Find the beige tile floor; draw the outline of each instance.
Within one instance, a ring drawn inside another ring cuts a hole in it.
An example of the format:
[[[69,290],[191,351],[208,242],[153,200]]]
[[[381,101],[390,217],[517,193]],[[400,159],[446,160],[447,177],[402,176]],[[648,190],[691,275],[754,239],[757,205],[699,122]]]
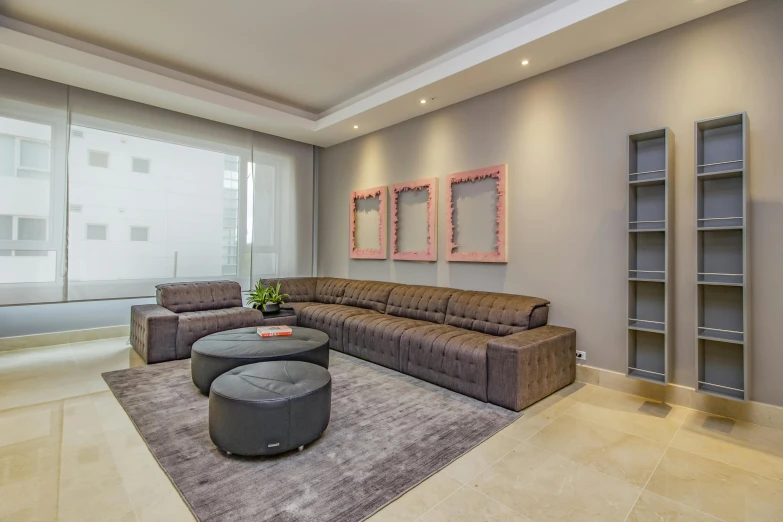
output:
[[[529,408],[523,417],[371,517],[371,521],[461,522],[627,521],[783,521],[783,432],[679,407],[672,407],[607,389],[577,383]],[[193,521],[191,514],[100,377],[102,372],[144,364],[122,338],[0,353],[0,521],[65,520],[88,521]]]

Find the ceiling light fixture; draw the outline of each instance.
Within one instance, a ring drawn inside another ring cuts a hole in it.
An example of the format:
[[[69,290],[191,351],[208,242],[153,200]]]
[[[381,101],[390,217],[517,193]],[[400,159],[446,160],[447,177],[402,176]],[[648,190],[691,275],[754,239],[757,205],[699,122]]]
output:
[[[527,66],[529,64],[529,60],[525,59],[526,60],[522,60],[521,64],[524,66]]]
[[[420,102],[422,104],[426,104],[427,100],[425,99],[421,99]]]
[[[354,129],[358,129],[360,127],[358,125],[354,125],[353,127]]]

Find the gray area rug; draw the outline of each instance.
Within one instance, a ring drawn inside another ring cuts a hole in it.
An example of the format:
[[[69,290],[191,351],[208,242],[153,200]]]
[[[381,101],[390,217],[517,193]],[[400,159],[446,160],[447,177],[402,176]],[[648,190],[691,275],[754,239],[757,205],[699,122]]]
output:
[[[207,432],[208,399],[200,394],[191,382],[190,360],[175,361],[102,374],[104,378],[160,464],[200,521],[252,520],[342,522],[363,520],[522,415],[486,404],[332,350],[329,370],[333,380],[331,423],[322,437],[301,451],[273,457],[244,458],[222,454],[212,443]]]

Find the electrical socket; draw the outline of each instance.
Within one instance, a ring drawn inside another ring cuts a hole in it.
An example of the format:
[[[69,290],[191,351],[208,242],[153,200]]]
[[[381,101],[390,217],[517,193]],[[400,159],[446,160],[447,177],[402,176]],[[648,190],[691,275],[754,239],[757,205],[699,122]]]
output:
[[[576,353],[576,359],[583,361],[587,360],[586,359],[586,352],[577,350]]]

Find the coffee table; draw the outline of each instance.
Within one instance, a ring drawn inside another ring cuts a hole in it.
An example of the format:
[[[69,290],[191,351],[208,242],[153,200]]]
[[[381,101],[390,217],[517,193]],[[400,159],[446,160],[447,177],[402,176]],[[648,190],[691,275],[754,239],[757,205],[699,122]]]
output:
[[[203,395],[208,395],[213,381],[221,375],[235,368],[251,364],[270,361],[300,361],[312,363],[328,369],[329,361],[329,340],[327,335],[321,331],[292,325],[293,335],[282,337],[261,338],[256,332],[256,327],[242,328],[220,332],[203,337],[193,344],[191,356],[191,372],[193,382]]]

